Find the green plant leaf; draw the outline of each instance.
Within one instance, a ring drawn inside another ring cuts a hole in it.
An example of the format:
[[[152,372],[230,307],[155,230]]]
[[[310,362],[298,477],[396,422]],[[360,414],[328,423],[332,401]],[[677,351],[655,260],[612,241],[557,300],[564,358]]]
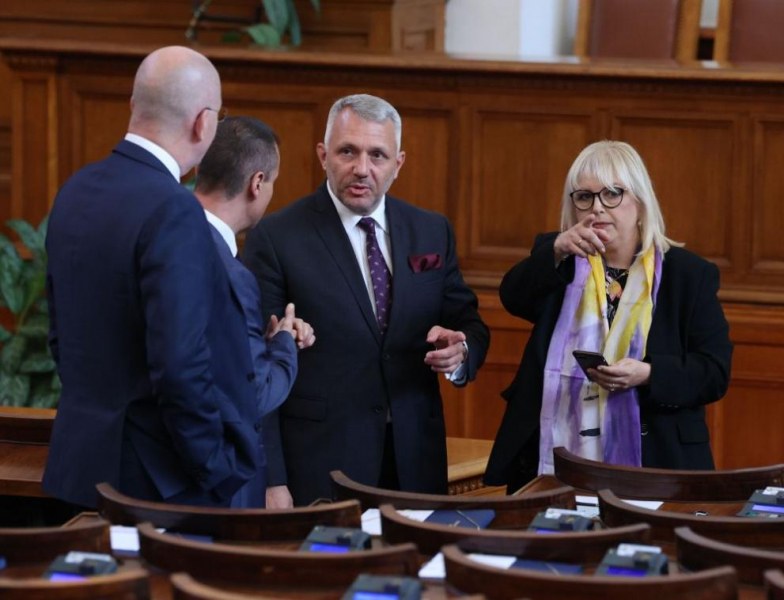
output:
[[[23,360],[27,346],[27,340],[23,336],[15,335],[3,345],[0,351],[0,371],[9,375],[17,372]]]
[[[22,361],[19,367],[19,372],[24,373],[48,373],[54,371],[56,367],[55,363],[51,356],[47,353],[37,353],[28,357]]]
[[[49,409],[57,408],[59,401],[59,393],[50,393],[46,394],[34,395],[29,399],[29,405],[34,408],[51,408]]]
[[[44,253],[45,251],[44,241],[45,237],[40,235],[37,229],[24,220],[16,219],[11,219],[6,222],[8,227],[14,230],[25,245],[34,255]]]
[[[301,45],[301,27],[299,18],[293,0],[286,0],[286,2],[290,16],[289,23],[289,27],[290,37],[292,45],[297,46]]]
[[[0,344],[7,342],[12,336],[13,334],[0,324]]]
[[[46,215],[39,224],[37,231],[42,240],[46,241],[45,240],[48,229],[48,225],[49,215]]]
[[[0,256],[0,290],[4,303],[14,315],[18,315],[23,310],[25,301],[25,295],[24,291],[19,284],[24,266],[21,258],[17,254],[11,255],[3,252]]]
[[[29,338],[40,338],[47,339],[49,332],[49,319],[47,314],[34,314],[25,320],[24,324],[20,326],[17,332],[18,333]],[[0,342],[3,341],[1,333],[0,335]]]
[[[266,16],[270,24],[281,36],[286,29],[289,22],[290,11],[286,0],[262,0]]]
[[[44,295],[45,281],[45,271],[33,262],[28,261],[25,265],[23,271],[22,279],[26,282],[24,286],[24,298],[22,312],[20,319],[20,325],[26,321],[28,313],[33,308],[38,299]]]
[[[263,23],[259,23],[243,29],[245,30],[256,44],[264,46],[272,46],[270,47],[280,46],[281,37],[277,30],[269,24]]]
[[[27,405],[30,388],[30,378],[26,375],[14,374],[12,375],[0,373],[0,405],[18,407]]]
[[[59,397],[60,392],[62,389],[62,384],[60,379],[56,371],[52,375],[49,386],[53,393],[56,392]]]

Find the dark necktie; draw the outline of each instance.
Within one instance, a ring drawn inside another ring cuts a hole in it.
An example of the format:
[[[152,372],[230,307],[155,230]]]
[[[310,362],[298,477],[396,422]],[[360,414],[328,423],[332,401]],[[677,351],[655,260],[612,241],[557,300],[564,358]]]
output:
[[[387,329],[391,304],[391,285],[392,281],[391,274],[378,244],[375,228],[376,224],[371,217],[362,217],[358,224],[366,233],[366,251],[376,305],[376,316],[379,327],[383,334]]]

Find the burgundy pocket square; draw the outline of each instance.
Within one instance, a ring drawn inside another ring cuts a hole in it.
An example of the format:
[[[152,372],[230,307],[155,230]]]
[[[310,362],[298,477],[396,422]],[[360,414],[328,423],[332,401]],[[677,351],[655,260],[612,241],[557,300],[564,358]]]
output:
[[[419,273],[431,270],[441,269],[443,265],[440,254],[434,253],[429,254],[415,255],[410,255],[408,258],[409,265],[414,273]]]

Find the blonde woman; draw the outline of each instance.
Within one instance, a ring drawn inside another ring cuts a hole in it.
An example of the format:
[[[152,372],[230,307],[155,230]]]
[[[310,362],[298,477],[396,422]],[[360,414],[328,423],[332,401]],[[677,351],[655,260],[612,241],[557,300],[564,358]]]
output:
[[[623,142],[601,141],[584,148],[567,174],[562,202],[561,232],[538,235],[529,257],[514,266],[504,277],[499,294],[507,311],[535,324],[515,379],[503,395],[508,403],[484,477],[489,485],[507,484],[511,492],[538,474],[552,472],[552,449],[560,445],[585,458],[616,464],[681,469],[713,469],[704,405],[718,400],[727,392],[732,352],[727,323],[717,296],[719,277],[718,268],[667,238],[659,205],[644,163],[634,148]],[[601,353],[609,364],[583,370],[573,355],[575,350]]]

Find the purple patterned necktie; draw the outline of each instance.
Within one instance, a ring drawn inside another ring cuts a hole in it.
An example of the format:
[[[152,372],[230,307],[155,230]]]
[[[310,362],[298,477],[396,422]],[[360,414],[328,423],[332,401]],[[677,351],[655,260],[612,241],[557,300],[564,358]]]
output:
[[[370,217],[362,217],[357,224],[366,232],[366,251],[376,305],[376,316],[379,327],[382,333],[386,331],[388,324],[392,290],[391,289],[392,277],[377,241],[375,228],[377,223]]]

